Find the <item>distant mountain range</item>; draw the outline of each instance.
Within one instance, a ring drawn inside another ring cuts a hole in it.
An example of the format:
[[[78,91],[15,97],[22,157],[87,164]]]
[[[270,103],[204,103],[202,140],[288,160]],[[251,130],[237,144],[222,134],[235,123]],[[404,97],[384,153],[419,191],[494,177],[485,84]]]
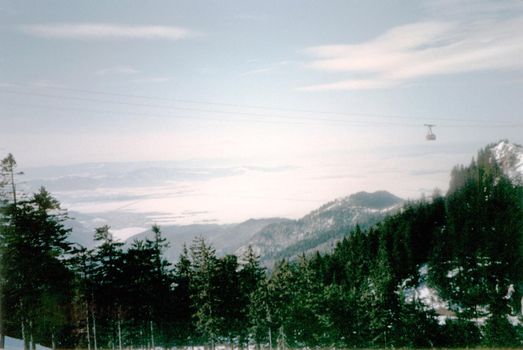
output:
[[[345,197],[339,198],[322,206],[297,220],[278,218],[252,219],[236,224],[203,224],[181,225],[162,225],[161,229],[164,236],[169,240],[170,246],[165,255],[172,261],[177,261],[185,243],[188,247],[196,237],[201,236],[211,243],[219,255],[230,254],[242,254],[250,244],[261,257],[263,262],[269,266],[278,259],[294,257],[301,254],[329,250],[358,224],[363,228],[374,225],[388,215],[397,211],[402,207],[404,200],[386,191],[378,191],[373,193],[361,192]],[[502,168],[504,172],[516,182],[523,183],[523,147],[506,141],[501,141],[489,147],[494,159]],[[73,228],[71,240],[89,247],[94,245],[91,238],[95,226],[106,224],[98,219],[84,214],[72,213],[76,220],[69,221],[69,226]],[[145,238],[151,232],[145,231],[131,237],[125,242],[128,247],[134,240]],[[133,216],[128,217],[120,213],[114,220],[134,225]]]
[[[400,198],[386,191],[379,191],[372,193],[360,192],[347,197],[340,198],[326,204],[308,214],[301,219],[270,224],[252,236],[248,242],[235,252],[240,255],[248,245],[252,246],[266,264],[271,264],[276,260],[284,258],[291,258],[300,254],[326,250],[332,248],[336,242],[348,234],[351,229],[358,225],[364,228],[377,223],[387,215],[399,209],[404,201]]]
[[[306,253],[318,250],[323,251],[330,248],[353,228],[358,224],[363,227],[367,227],[378,222],[386,215],[399,209],[403,203],[402,199],[386,191],[379,191],[373,193],[361,192],[329,202],[298,220],[292,220],[281,218],[253,219],[237,224],[220,225],[216,224],[178,225],[162,226],[161,231],[171,244],[165,255],[172,261],[176,261],[185,243],[188,247],[196,237],[201,236],[208,240],[220,255],[231,253],[242,254],[250,244],[260,256],[266,265],[270,265],[275,259],[286,258],[291,258],[302,253]],[[151,232],[144,232],[127,239],[127,246],[137,239],[145,239]]]
[[[219,255],[223,255],[228,253],[232,253],[249,242],[253,235],[254,235],[264,228],[271,225],[289,221],[288,219],[276,218],[269,218],[267,219],[251,219],[238,224],[227,224],[223,225],[215,224],[172,225],[161,226],[161,230],[163,235],[168,241],[170,245],[169,249],[165,252],[166,256],[170,261],[175,262],[178,258],[183,249],[184,244],[189,248],[194,239],[201,236],[207,240],[216,250]],[[136,240],[142,240],[149,236],[152,232],[146,231],[131,237],[125,242],[127,246]]]

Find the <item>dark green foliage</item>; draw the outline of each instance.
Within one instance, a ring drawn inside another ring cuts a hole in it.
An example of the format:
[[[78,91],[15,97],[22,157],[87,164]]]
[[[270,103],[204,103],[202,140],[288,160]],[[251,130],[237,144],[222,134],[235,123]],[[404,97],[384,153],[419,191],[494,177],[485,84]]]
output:
[[[10,202],[3,207],[4,222],[1,239],[2,293],[4,324],[6,334],[14,334],[24,339],[28,348],[30,340],[51,346],[57,337],[71,321],[71,294],[72,275],[61,259],[70,249],[67,239],[70,230],[64,228],[65,213],[60,210],[59,203],[43,188],[28,199]]]
[[[493,346],[510,347],[517,347],[523,340],[523,330],[521,326],[515,327],[509,322],[507,318],[502,315],[493,315],[486,323],[484,328],[483,343],[488,346],[495,347]]]
[[[192,268],[191,263],[186,246],[184,246],[178,262],[175,266],[174,271],[174,288],[171,299],[172,316],[170,317],[172,337],[175,345],[193,345],[197,343],[195,338],[196,332],[192,317],[195,309],[191,300],[191,290]]]
[[[192,268],[191,283],[190,287],[191,291],[191,299],[194,310],[194,317],[196,329],[202,341],[209,344],[212,350],[218,338],[219,329],[222,321],[221,316],[217,311],[219,301],[217,287],[214,280],[218,270],[218,261],[214,249],[206,243],[203,237],[196,239],[191,247],[191,264]]]
[[[442,331],[436,320],[434,311],[427,311],[421,303],[417,302],[409,303],[401,302],[398,312],[398,317],[393,326],[393,331],[395,334],[395,342],[402,346],[417,348],[428,348],[437,345],[442,345],[441,338]]]
[[[431,279],[441,295],[459,308],[460,313],[466,318],[481,318],[490,314],[493,319],[501,315],[505,315],[511,311],[510,299],[506,297],[509,286],[520,286],[523,279],[522,245],[523,241],[523,190],[521,186],[516,186],[505,176],[486,150],[479,153],[478,159],[466,168],[456,168],[453,172],[453,183],[459,183],[460,187],[451,188],[446,200],[447,212],[447,224],[438,235],[431,260],[432,264]],[[517,287],[512,299],[519,299],[521,291]]]
[[[237,335],[239,339],[239,344],[242,346],[248,342],[250,330],[254,330],[258,327],[262,328],[263,321],[259,320],[251,319],[250,311],[255,308],[251,306],[254,301],[256,291],[260,288],[265,277],[265,271],[260,265],[260,259],[258,255],[257,256],[250,245],[242,258],[242,266],[238,274],[238,278],[239,288],[238,292],[236,321],[237,323]],[[261,340],[259,336],[254,335],[253,338],[256,344],[260,344]],[[263,314],[258,316],[263,318]],[[262,310],[264,305],[261,303]]]
[[[440,346],[465,347],[474,347],[480,344],[481,338],[481,333],[479,327],[473,322],[462,319],[455,320],[448,320],[442,328],[441,335],[439,339]]]
[[[107,226],[96,229],[95,237],[99,244],[92,251],[78,246],[72,250],[66,239],[70,232],[61,225],[64,218],[57,201],[43,189],[28,199],[16,200],[14,196],[3,197],[1,209],[1,304],[5,316],[0,324],[8,334],[51,346],[103,348],[206,345],[212,349],[217,343],[244,349],[249,344],[260,347],[337,347],[449,347],[498,346],[517,347],[522,345],[522,327],[511,324],[522,319],[520,303],[523,285],[523,188],[509,181],[486,149],[467,167],[454,168],[448,195],[405,204],[401,211],[366,229],[356,226],[349,232],[333,231],[331,237],[343,236],[331,253],[303,255],[291,261],[281,258],[269,275],[260,264],[260,259],[250,247],[240,259],[233,255],[217,256],[214,249],[201,237],[189,249],[185,249],[174,266],[163,257],[167,244],[159,227],[153,225],[151,236],[124,249],[122,243],[114,240]],[[423,303],[414,289],[421,285],[435,290],[449,304],[434,311]],[[309,250],[306,242],[289,248],[293,255]],[[379,208],[395,202],[395,198],[384,197],[374,204]],[[1,163],[13,176],[15,161]],[[12,177],[2,180],[4,188],[13,182]],[[438,323],[438,315],[447,317],[444,323]]]

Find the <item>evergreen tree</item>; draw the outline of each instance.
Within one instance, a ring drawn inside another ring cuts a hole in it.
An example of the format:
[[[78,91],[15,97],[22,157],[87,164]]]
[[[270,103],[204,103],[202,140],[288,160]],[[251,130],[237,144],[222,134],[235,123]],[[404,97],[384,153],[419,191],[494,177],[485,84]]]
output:
[[[275,267],[268,284],[269,295],[271,299],[269,303],[271,307],[270,311],[271,323],[271,332],[279,350],[293,344],[294,340],[296,339],[296,335],[291,333],[294,329],[293,324],[293,304],[295,297],[297,291],[295,287],[295,280],[294,265],[285,260],[281,260]]]
[[[153,237],[145,241],[146,247],[151,253],[149,258],[154,269],[151,273],[150,287],[153,291],[149,296],[148,301],[150,305],[150,326],[151,344],[156,339],[163,342],[167,340],[165,333],[169,327],[167,318],[170,308],[165,306],[165,300],[169,300],[171,296],[171,285],[173,282],[173,277],[170,269],[171,263],[166,260],[163,254],[169,247],[167,240],[162,234],[159,226],[153,224],[152,229]]]
[[[218,337],[221,321],[220,316],[217,312],[218,297],[216,287],[213,283],[213,279],[217,271],[217,257],[214,249],[206,243],[203,237],[198,237],[193,243],[191,247],[191,264],[192,268],[191,289],[191,300],[195,311],[194,316],[197,330],[201,336],[203,341],[207,343],[211,350],[214,350]]]
[[[250,322],[250,326],[249,330],[251,337],[255,344],[257,350],[260,349],[262,344],[268,344],[269,349],[272,349],[273,343],[273,334],[274,324],[272,318],[272,313],[276,310],[272,304],[273,296],[267,279],[262,279],[255,290],[249,296],[249,302],[248,315]]]
[[[222,258],[218,259],[215,273],[212,279],[212,284],[215,291],[216,307],[213,314],[219,319],[218,326],[218,335],[229,343],[231,349],[234,348],[235,339],[241,335],[243,327],[247,328],[243,315],[244,305],[241,305],[244,301],[242,294],[240,276],[238,272],[239,266],[236,255],[227,255]]]
[[[9,331],[24,338],[25,347],[34,346],[38,342],[51,346],[56,344],[56,337],[68,323],[71,298],[70,292],[71,275],[61,260],[69,250],[70,244],[66,241],[70,231],[64,227],[65,214],[60,209],[59,203],[43,188],[42,188],[28,200],[20,200],[5,207],[7,220],[3,230],[3,249],[2,260],[4,279],[4,306],[10,316],[6,323]],[[20,332],[16,331],[16,325],[20,325]]]
[[[191,287],[195,284],[192,281],[192,266],[186,245],[184,245],[178,261],[174,268],[174,287],[172,299],[172,303],[173,309],[171,317],[171,321],[173,325],[172,330],[174,333],[172,336],[176,345],[188,345],[195,346],[198,339],[195,337],[196,329],[193,320],[193,315],[195,312],[195,304],[191,299]]]
[[[258,290],[265,278],[265,270],[260,264],[260,257],[254,252],[253,247],[249,245],[242,258],[242,266],[239,272],[239,298],[237,307],[239,314],[237,315],[239,327],[239,344],[243,347],[248,339],[249,332],[253,330],[255,344],[259,346],[264,337],[259,334],[266,334],[266,330],[258,329],[261,321],[251,317],[250,310],[254,309],[251,305],[254,301],[256,291]],[[266,306],[262,304],[262,313],[266,313]],[[262,302],[263,299],[258,301]]]
[[[118,339],[118,329],[122,319],[121,308],[121,299],[123,286],[121,285],[120,280],[123,262],[123,253],[122,249],[123,243],[116,241],[110,231],[110,227],[106,225],[95,229],[94,240],[99,243],[94,253],[95,264],[94,275],[94,279],[96,283],[94,286],[94,311],[96,315],[93,319],[93,323],[98,325],[96,333],[98,337],[98,343],[106,346],[112,348],[119,344]]]
[[[434,250],[432,278],[443,297],[460,306],[461,316],[467,319],[479,319],[490,314],[494,317],[508,314],[510,310],[509,301],[504,297],[509,287],[518,285],[523,279],[522,251],[523,237],[523,195],[522,188],[513,184],[503,173],[494,161],[490,151],[484,150],[478,154],[478,161],[473,161],[469,167],[462,167],[452,173],[462,185],[452,189],[447,196],[447,226],[438,239],[438,247]]]
[[[78,331],[79,337],[77,340],[80,347],[86,348],[90,350],[94,347],[94,332],[92,320],[94,304],[94,270],[95,268],[93,255],[93,251],[86,248],[80,245],[78,245],[71,250],[71,258],[67,261],[69,268],[74,273],[74,284],[73,284],[75,309],[76,313],[75,318],[75,326]]]
[[[155,341],[154,327],[151,323],[157,320],[154,317],[154,305],[156,301],[157,294],[163,294],[161,290],[156,291],[157,283],[157,268],[154,257],[154,249],[146,242],[139,240],[135,240],[127,251],[122,256],[124,262],[118,284],[122,286],[119,309],[121,314],[121,320],[124,324],[123,340],[124,346],[130,342],[130,343],[150,348]]]
[[[371,341],[374,344],[386,347],[390,346],[392,339],[392,328],[397,309],[397,298],[395,292],[395,283],[389,260],[389,254],[386,241],[387,237],[381,235],[379,239],[379,247],[375,262],[373,263],[368,280],[367,289],[362,297],[370,317],[369,327],[370,331]]]

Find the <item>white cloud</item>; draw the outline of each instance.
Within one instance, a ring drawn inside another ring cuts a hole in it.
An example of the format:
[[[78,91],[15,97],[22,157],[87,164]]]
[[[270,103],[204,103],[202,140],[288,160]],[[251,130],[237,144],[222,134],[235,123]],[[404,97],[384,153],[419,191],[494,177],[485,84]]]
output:
[[[519,70],[523,68],[523,16],[509,19],[485,19],[467,23],[436,21],[421,22],[395,27],[375,39],[359,44],[318,46],[309,48],[305,51],[315,58],[306,65],[310,69],[332,72],[344,72],[355,73],[364,76],[356,80],[345,80],[305,87],[301,90],[345,90],[389,88],[403,84],[409,81],[428,76],[490,70]]]
[[[153,26],[121,25],[105,23],[51,23],[47,24],[42,24],[28,25],[21,27],[22,31],[27,34],[39,37],[65,39],[86,39],[90,40],[101,39],[105,40],[116,39],[156,39],[179,40],[194,37],[196,33],[186,28],[171,26]]]
[[[348,80],[340,81],[332,83],[312,85],[298,88],[298,90],[305,91],[316,91],[339,90],[366,90],[381,89],[390,88],[399,85],[399,82],[397,81],[382,79],[356,79],[354,80]]]

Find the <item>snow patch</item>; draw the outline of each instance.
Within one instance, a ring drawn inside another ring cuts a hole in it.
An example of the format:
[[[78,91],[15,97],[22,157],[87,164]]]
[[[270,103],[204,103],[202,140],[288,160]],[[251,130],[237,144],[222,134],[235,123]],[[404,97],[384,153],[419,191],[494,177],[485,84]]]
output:
[[[515,327],[518,326],[522,326],[523,324],[523,323],[520,317],[512,315],[507,315],[507,319],[511,325]]]
[[[419,301],[424,305],[426,309],[433,310],[438,314],[437,319],[440,324],[444,324],[447,319],[452,319],[456,317],[455,313],[449,309],[449,303],[440,297],[435,289],[431,287],[427,284],[428,268],[427,264],[423,264],[419,269],[420,282],[418,286],[404,289],[405,297],[405,302],[411,303],[415,301]]]
[[[459,268],[455,268],[447,272],[447,278],[452,278],[456,277],[459,273]]]
[[[460,312],[461,308],[456,305],[450,305],[449,302],[440,297],[435,289],[430,287],[427,283],[428,269],[427,263],[419,267],[419,283],[416,287],[404,288],[410,281],[410,279],[405,280],[400,286],[405,296],[405,301],[409,303],[417,301],[421,302],[427,310],[433,310],[438,314],[437,319],[440,324],[445,324],[448,319],[456,319],[456,312]],[[488,306],[484,305],[476,308],[477,317],[470,320],[480,326],[484,326],[488,319],[492,316]],[[519,315],[506,315],[508,321],[514,326],[523,326],[523,318]],[[515,290],[514,285],[510,284],[507,288],[507,294],[502,298],[509,299],[513,296]],[[453,278],[459,274],[459,269],[455,268],[447,272],[447,278]],[[521,314],[523,315],[523,297]]]
[[[514,182],[522,184],[523,182],[523,146],[518,145],[510,143],[507,141],[502,141],[495,145],[491,150],[495,160],[501,167],[506,175]]]
[[[24,344],[23,340],[18,339],[9,337],[5,337],[5,350],[23,350],[24,348]],[[36,344],[36,350],[50,350],[50,348],[42,346],[38,344]]]

